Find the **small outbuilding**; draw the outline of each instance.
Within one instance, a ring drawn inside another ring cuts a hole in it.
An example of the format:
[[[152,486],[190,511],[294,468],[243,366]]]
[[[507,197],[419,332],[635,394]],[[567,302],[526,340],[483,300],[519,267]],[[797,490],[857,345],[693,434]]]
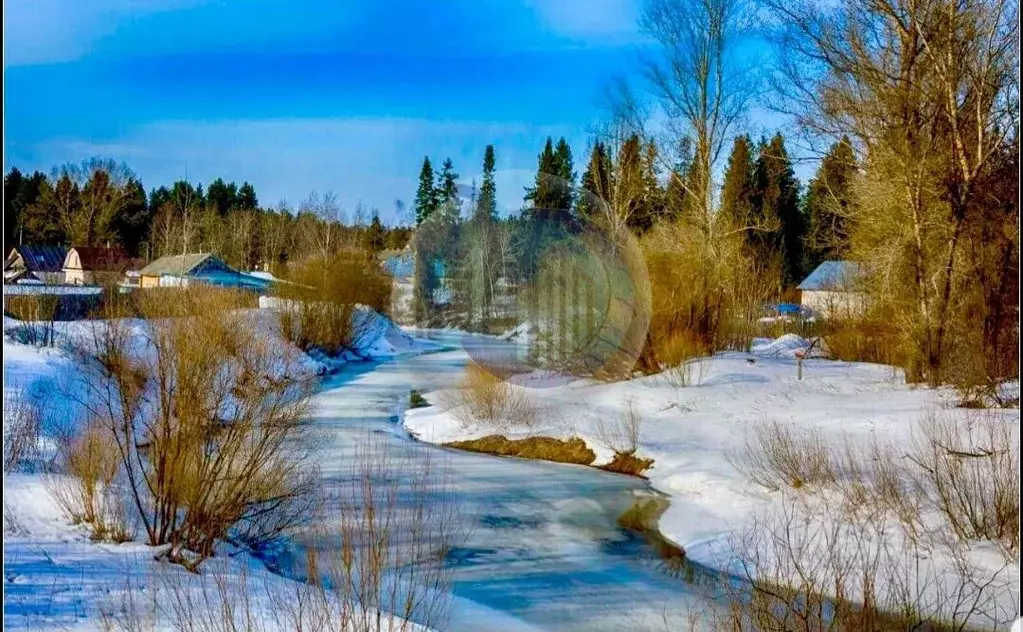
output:
[[[4,283],[24,282],[31,283],[59,284],[64,282],[64,273],[63,268],[68,249],[62,246],[38,245],[20,245],[13,248],[5,261],[4,268]]]
[[[860,284],[862,277],[862,267],[858,263],[850,261],[824,261],[797,287],[801,294],[801,305],[815,314],[826,317],[845,317],[854,316],[862,312],[866,304],[866,295]]]

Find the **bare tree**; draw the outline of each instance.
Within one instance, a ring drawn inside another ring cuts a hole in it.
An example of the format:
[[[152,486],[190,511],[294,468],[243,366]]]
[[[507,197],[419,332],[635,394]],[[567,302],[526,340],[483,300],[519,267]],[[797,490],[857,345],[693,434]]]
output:
[[[713,179],[724,149],[744,123],[750,103],[755,93],[755,84],[739,53],[739,39],[750,27],[750,13],[744,0],[647,0],[640,19],[641,28],[659,44],[662,58],[648,60],[645,65],[646,75],[666,120],[667,142],[661,144],[670,148],[681,147],[683,139],[692,139],[693,152],[690,176],[680,183],[692,199],[696,217],[691,219],[710,237],[714,231],[715,189]]]
[[[807,132],[833,139],[847,133],[864,157],[865,173],[853,230],[853,251],[873,268],[877,296],[907,315],[899,324],[915,353],[910,372],[935,384],[940,383],[968,264],[960,249],[972,209],[984,193],[977,187],[1018,125],[1018,93],[1015,82],[1018,66],[1018,6],[1011,0],[967,0],[960,2],[881,0],[848,0],[835,4],[767,0],[778,18],[783,64],[780,85],[794,114]]]
[[[307,229],[311,234],[306,236],[320,252],[324,258],[331,256],[340,245],[344,213],[342,208],[338,202],[336,194],[331,191],[321,194],[314,191],[300,204],[299,214],[308,214],[318,221],[308,223]]]

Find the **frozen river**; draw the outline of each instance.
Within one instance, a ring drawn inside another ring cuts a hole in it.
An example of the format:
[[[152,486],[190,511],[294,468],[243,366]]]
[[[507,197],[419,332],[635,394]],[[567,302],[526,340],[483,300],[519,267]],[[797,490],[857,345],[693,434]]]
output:
[[[685,630],[687,614],[705,602],[695,596],[703,589],[669,571],[643,538],[617,527],[616,520],[640,494],[651,493],[642,480],[582,467],[479,455],[445,449],[409,439],[400,425],[400,412],[407,403],[410,388],[426,391],[452,385],[459,379],[467,357],[456,335],[435,332],[429,335],[450,350],[370,364],[353,364],[324,382],[311,412],[318,434],[319,458],[328,490],[347,475],[358,446],[370,437],[373,448],[412,465],[426,456],[442,465],[449,482],[446,498],[454,501],[469,527],[448,558],[455,567],[452,630],[509,629],[574,630]],[[300,576],[301,563],[297,562],[291,572]]]

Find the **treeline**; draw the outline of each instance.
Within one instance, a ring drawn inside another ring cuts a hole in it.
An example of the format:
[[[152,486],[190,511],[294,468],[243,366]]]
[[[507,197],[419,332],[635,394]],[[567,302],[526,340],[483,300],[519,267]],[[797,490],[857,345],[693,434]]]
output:
[[[166,255],[205,251],[219,253],[228,264],[244,269],[273,268],[314,254],[327,257],[346,247],[377,251],[402,248],[407,244],[412,229],[384,227],[376,211],[359,206],[347,214],[332,194],[312,194],[294,210],[283,203],[274,208],[260,207],[254,186],[245,181],[240,185],[217,178],[206,187],[183,180],[154,188],[147,194],[139,178],[126,166],[111,160],[93,159],[77,164],[67,164],[54,169],[50,175],[37,171],[28,176],[15,167],[4,177],[4,235],[5,251],[18,243],[81,246],[121,246],[131,255],[150,260]]]

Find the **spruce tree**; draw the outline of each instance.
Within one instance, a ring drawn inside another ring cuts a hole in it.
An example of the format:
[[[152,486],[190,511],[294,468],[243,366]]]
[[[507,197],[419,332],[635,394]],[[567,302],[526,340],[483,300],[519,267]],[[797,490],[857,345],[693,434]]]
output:
[[[477,205],[480,215],[496,221],[497,215],[496,184],[495,179],[496,158],[493,145],[487,145],[484,154],[482,181],[479,191]]]
[[[611,160],[605,144],[599,140],[594,144],[586,169],[583,174],[581,182],[581,190],[577,196],[576,213],[582,223],[587,223],[593,222],[601,211],[600,206],[609,200],[611,193],[611,177],[612,169]]]
[[[744,135],[735,138],[725,171],[720,203],[721,217],[731,229],[749,225],[753,215],[753,205],[756,192],[755,167],[752,149],[752,143],[748,136]]]
[[[643,147],[641,162],[641,173],[643,193],[640,207],[631,219],[630,228],[640,234],[651,228],[664,214],[664,192],[660,186],[658,168],[658,150],[656,144],[650,139]]]
[[[534,212],[542,214],[548,210],[556,208],[557,202],[553,184],[557,169],[552,138],[548,137],[543,149],[537,159],[538,163],[537,170],[533,186],[526,189],[525,201],[530,202]]]
[[[258,208],[258,201],[254,187],[249,182],[245,182],[238,188],[237,203],[238,207],[242,209],[254,209]]]
[[[414,206],[416,221],[417,225],[422,223],[437,207],[438,195],[434,186],[434,173],[429,158],[425,156],[419,177],[419,183],[415,199]]]
[[[825,260],[842,258],[847,250],[851,215],[856,207],[852,187],[857,169],[856,157],[851,143],[846,136],[829,148],[808,186],[804,204],[804,212],[808,225],[805,247],[806,253],[806,269],[812,269]]]
[[[454,172],[453,164],[450,158],[447,158],[442,165],[442,169],[437,178],[437,204],[444,204],[448,203],[455,204],[459,204],[458,185],[458,174]]]
[[[374,212],[371,222],[367,231],[367,247],[371,254],[376,254],[383,250],[385,246],[385,230],[379,218],[378,213]]]
[[[806,232],[806,223],[799,201],[799,185],[794,176],[791,161],[787,153],[782,135],[778,133],[767,143],[762,143],[755,168],[754,213],[764,226],[777,226],[777,231],[757,231],[755,240],[761,257],[767,258],[780,257],[782,286],[800,282],[804,271],[803,243]]]
[[[571,149],[563,136],[558,142],[554,150],[554,174],[559,179],[556,183],[556,202],[553,208],[566,211],[566,215],[573,206],[576,176]]]

